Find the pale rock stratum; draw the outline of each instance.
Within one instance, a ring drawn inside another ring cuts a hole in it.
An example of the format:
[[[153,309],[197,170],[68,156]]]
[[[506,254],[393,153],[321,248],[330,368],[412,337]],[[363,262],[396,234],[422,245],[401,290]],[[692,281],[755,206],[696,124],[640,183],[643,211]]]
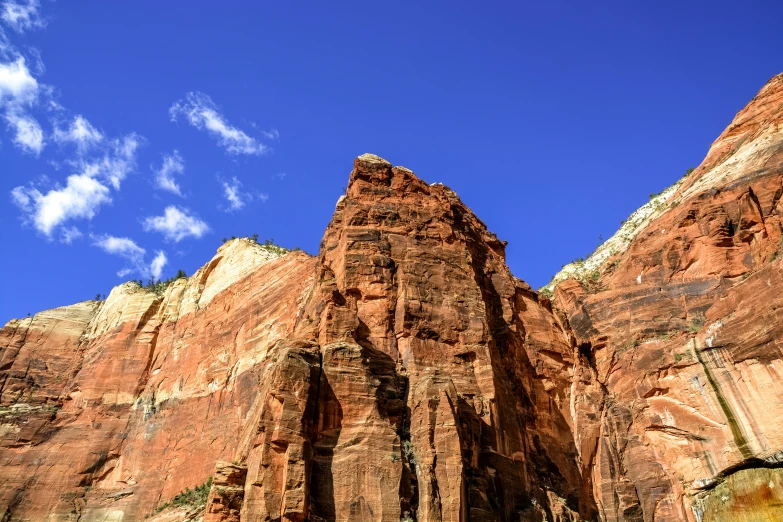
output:
[[[238,239],[226,243],[203,269],[157,293],[128,282],[115,288],[104,302],[88,301],[10,321],[0,332],[0,520],[5,521],[262,521],[588,521],[689,522],[783,520],[783,205],[783,77],[773,77],[717,140],[701,166],[638,213],[590,259],[561,273],[542,294],[513,276],[506,266],[503,243],[445,185],[427,185],[408,170],[366,153],[355,160],[346,195],[339,201],[316,258]],[[182,502],[181,491],[201,485],[207,504]]]

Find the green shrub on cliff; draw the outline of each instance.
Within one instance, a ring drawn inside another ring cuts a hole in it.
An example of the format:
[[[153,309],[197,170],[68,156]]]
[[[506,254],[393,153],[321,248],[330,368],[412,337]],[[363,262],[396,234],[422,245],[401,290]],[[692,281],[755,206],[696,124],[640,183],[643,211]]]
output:
[[[704,325],[706,320],[705,316],[703,312],[698,312],[692,317],[690,322],[687,327],[689,332],[694,333],[698,332]]]
[[[181,278],[187,278],[187,273],[180,268],[174,276],[165,280],[150,278],[146,285],[142,283],[142,280],[137,281],[137,284],[147,291],[155,293],[159,295],[165,291],[171,283]]]
[[[190,507],[197,508],[206,506],[207,501],[212,482],[212,476],[204,483],[197,486],[193,489],[187,488],[168,502],[158,507],[155,513],[159,513],[169,507]]]
[[[243,237],[261,246],[266,250],[281,255],[283,255],[291,251],[301,251],[301,248],[297,247],[290,249],[281,246],[274,243],[274,239],[267,239],[262,242],[259,241],[257,233],[247,236]],[[226,237],[221,240],[225,243],[229,241]],[[238,236],[231,236],[230,240],[235,240]]]

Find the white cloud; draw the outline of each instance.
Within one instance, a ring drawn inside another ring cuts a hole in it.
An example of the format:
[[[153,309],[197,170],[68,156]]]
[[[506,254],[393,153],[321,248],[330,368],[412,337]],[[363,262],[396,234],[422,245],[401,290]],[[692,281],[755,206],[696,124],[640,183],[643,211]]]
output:
[[[150,272],[151,276],[155,279],[160,279],[161,274],[163,269],[167,262],[167,257],[163,251],[158,251],[156,256],[150,265]]]
[[[81,115],[77,115],[66,130],[56,127],[52,136],[55,142],[62,144],[71,143],[75,144],[79,153],[82,154],[92,146],[101,142],[104,138],[103,134],[90,124],[88,120]]]
[[[79,238],[83,236],[82,232],[78,228],[71,226],[73,227],[63,227],[61,230],[60,242],[67,244],[71,244],[74,240]]]
[[[154,170],[156,187],[162,190],[169,191],[182,197],[182,191],[173,176],[184,172],[184,161],[176,149],[172,154],[164,156],[163,163],[159,170]]]
[[[135,153],[140,141],[134,133],[121,139],[112,140],[108,149],[100,158],[94,158],[89,161],[80,160],[71,164],[79,172],[67,178],[65,187],[57,186],[44,194],[38,188],[18,186],[11,191],[12,199],[25,215],[25,220],[33,225],[38,231],[51,238],[55,229],[74,219],[91,219],[96,215],[103,204],[111,203],[110,186],[119,191],[121,182],[135,166]]]
[[[53,184],[46,179],[24,186],[18,186],[9,193],[13,202],[20,209],[23,221],[51,240],[56,237],[62,242],[69,244],[83,235],[79,229],[69,224],[70,220],[91,220],[97,215],[101,207],[112,202],[112,189],[119,190],[122,182],[136,166],[136,153],[143,140],[134,133],[110,141],[84,117],[77,114],[66,128],[55,127],[52,137],[46,136],[39,122],[31,114],[32,108],[41,104],[60,121],[65,111],[53,98],[53,88],[38,82],[34,76],[44,73],[45,68],[37,48],[28,48],[24,55],[11,43],[0,24],[0,119],[4,119],[16,145],[25,152],[39,155],[49,138],[61,144],[70,143],[75,144],[78,154],[69,160],[59,160],[53,164],[69,168],[71,172],[63,184]],[[46,25],[40,14],[40,0],[0,0],[0,22],[20,33]],[[128,258],[138,257],[139,250],[122,246],[108,236],[99,242],[104,247]],[[152,266],[143,268],[144,273],[160,273],[165,262],[165,254],[159,252]]]
[[[33,118],[29,116],[12,113],[5,117],[9,125],[15,132],[14,143],[25,152],[39,156],[44,147],[44,140],[43,131],[39,123]]]
[[[138,246],[134,241],[128,238],[111,236],[107,235],[105,236],[99,236],[95,237],[94,245],[111,254],[117,255],[131,259],[141,257],[142,259],[146,252],[143,248]]]
[[[181,210],[174,206],[168,206],[165,210],[163,216],[153,216],[145,218],[143,225],[145,231],[156,231],[162,233],[166,239],[178,242],[185,238],[190,236],[199,238],[210,230],[208,225],[203,221],[189,214],[187,210]]]
[[[261,155],[268,151],[268,147],[238,128],[230,125],[209,96],[199,92],[189,92],[184,99],[175,102],[169,110],[171,120],[175,122],[180,114],[194,127],[209,132],[228,153],[233,154]]]
[[[224,190],[224,194],[229,204],[228,210],[232,211],[241,209],[246,203],[246,199],[245,194],[241,192],[241,182],[235,177],[229,182],[223,181],[222,183]]]
[[[0,107],[5,107],[9,110],[19,110],[24,106],[30,106],[36,101],[39,89],[39,85],[37,81],[31,74],[23,57],[18,56],[15,61],[11,61],[6,63],[0,63]]]
[[[142,141],[140,137],[133,133],[118,139],[111,140],[102,157],[86,160],[80,160],[74,163],[83,172],[91,177],[99,178],[111,185],[115,190],[119,190],[121,183],[125,178],[135,167],[136,152]]]
[[[46,72],[46,68],[43,62],[41,52],[37,48],[33,47],[28,47],[27,52],[28,56],[32,59],[32,65],[30,68],[34,74],[38,75],[42,75]]]
[[[3,109],[8,128],[14,135],[13,141],[23,152],[39,155],[44,146],[44,135],[40,124],[26,111],[37,102],[41,88],[37,81],[31,74],[23,57],[17,55],[14,60],[4,63],[0,63],[0,109]]]
[[[16,31],[21,33],[32,28],[40,28],[45,26],[45,21],[41,18],[39,10],[40,6],[39,0],[30,0],[19,2],[12,0],[7,0],[2,5],[2,10],[0,10],[0,18],[10,27]]]
[[[100,168],[101,172],[117,191],[120,187],[120,183],[135,167],[135,155],[137,150],[141,144],[141,140],[135,133],[126,136],[121,139],[112,140],[111,145],[111,152],[105,155],[100,162]]]
[[[144,260],[147,251],[135,243],[132,239],[125,237],[119,237],[108,235],[101,236],[92,236],[94,245],[110,254],[125,258],[131,265],[123,268],[117,272],[118,277],[124,277],[131,273],[136,272],[145,278],[150,277],[156,279],[160,278],[163,268],[167,262],[167,258],[164,252],[158,251],[152,262],[148,266]]]
[[[239,210],[248,203],[254,200],[258,200],[264,202],[268,201],[268,195],[264,193],[253,194],[252,192],[247,192],[242,190],[242,183],[235,177],[228,181],[224,180],[220,181],[223,188],[225,200],[229,203],[226,207],[219,206],[217,207],[227,212],[231,212]]]
[[[24,187],[18,186],[11,191],[11,197],[13,202],[22,210],[26,212],[30,212],[32,208],[32,197],[27,193],[36,189],[27,189]]]
[[[52,189],[45,194],[34,188],[17,187],[12,190],[11,195],[14,202],[27,216],[37,230],[50,238],[55,228],[69,220],[78,218],[91,219],[95,216],[102,204],[111,202],[109,188],[87,175],[81,174],[68,176],[66,187]]]

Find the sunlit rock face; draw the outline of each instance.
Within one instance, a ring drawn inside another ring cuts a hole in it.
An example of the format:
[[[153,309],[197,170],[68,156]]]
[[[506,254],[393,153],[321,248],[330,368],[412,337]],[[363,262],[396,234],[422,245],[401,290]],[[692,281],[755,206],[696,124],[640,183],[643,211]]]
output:
[[[115,288],[104,302],[87,302],[43,312],[21,321],[11,321],[0,334],[0,508],[13,520],[139,520],[181,491],[206,481],[220,458],[231,460],[255,404],[258,383],[267,365],[276,357],[275,344],[291,332],[313,276],[314,259],[301,252],[273,256],[262,246],[240,238],[224,245],[210,262],[190,278],[178,280],[159,296],[130,282]]]
[[[783,389],[779,375],[783,357],[783,256],[780,215],[783,190],[783,76],[772,79],[716,142],[702,165],[638,215],[632,226],[584,265],[555,279],[553,302],[511,275],[505,263],[504,246],[447,186],[424,183],[412,172],[368,153],[356,158],[345,195],[338,202],[316,258],[238,238],[226,243],[201,270],[157,293],[128,282],[115,288],[105,301],[78,303],[9,322],[0,333],[0,520],[99,521],[298,521],[687,521],[772,520],[781,516],[783,444]]]
[[[783,201],[783,74],[768,83],[713,144],[703,164],[685,179],[655,218],[644,224],[628,247],[607,258],[593,273],[561,282],[555,289],[555,306],[565,311],[577,342],[588,355],[595,380],[604,391],[602,402],[583,404],[585,413],[594,415],[590,430],[594,455],[593,478],[594,495],[602,520],[782,520],[780,470],[762,469],[783,462],[783,394],[783,244],[781,240]]]

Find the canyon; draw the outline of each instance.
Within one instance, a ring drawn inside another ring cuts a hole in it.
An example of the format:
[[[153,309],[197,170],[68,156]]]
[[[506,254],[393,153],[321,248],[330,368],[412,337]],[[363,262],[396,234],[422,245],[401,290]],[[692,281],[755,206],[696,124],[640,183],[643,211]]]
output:
[[[365,521],[392,522],[525,521],[690,522],[783,520],[783,88],[783,74],[772,78],[719,136],[700,165],[635,213],[590,258],[568,265],[538,292],[512,274],[505,263],[505,245],[446,185],[425,183],[410,170],[368,153],[357,158],[316,257],[240,238],[227,241],[202,269],[159,290],[129,282],[114,288],[105,300],[81,302],[9,321],[0,332],[0,521],[290,521]],[[181,501],[196,487],[205,497],[197,502]]]

